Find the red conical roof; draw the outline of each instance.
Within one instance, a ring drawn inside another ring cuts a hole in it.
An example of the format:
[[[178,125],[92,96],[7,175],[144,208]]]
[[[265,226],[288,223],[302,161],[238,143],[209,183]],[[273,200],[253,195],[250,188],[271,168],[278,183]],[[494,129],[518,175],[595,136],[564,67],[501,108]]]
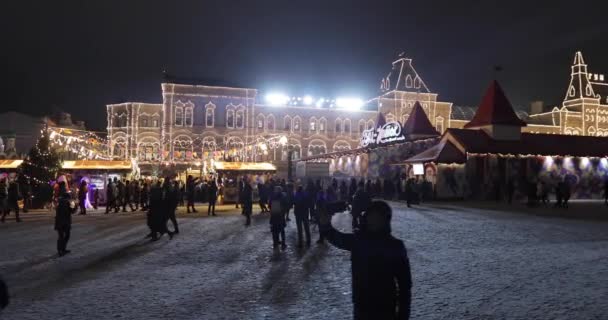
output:
[[[439,134],[430,122],[427,116],[419,102],[417,101],[414,105],[409,117],[403,126],[403,134],[406,135],[439,135]]]
[[[494,80],[486,91],[480,105],[471,121],[463,127],[466,128],[494,125],[526,126],[527,124],[516,115],[511,104],[504,93],[504,92],[496,80]]]

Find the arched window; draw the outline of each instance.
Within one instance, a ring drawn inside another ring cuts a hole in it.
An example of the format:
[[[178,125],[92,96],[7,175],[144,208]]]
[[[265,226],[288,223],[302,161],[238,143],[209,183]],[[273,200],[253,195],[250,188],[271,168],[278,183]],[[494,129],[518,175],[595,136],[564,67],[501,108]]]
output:
[[[289,116],[285,116],[284,119],[284,123],[283,127],[284,131],[288,132],[291,131],[291,126],[292,118]]]
[[[127,143],[126,138],[122,137],[118,137],[113,141],[112,154],[114,158],[123,159],[127,158]]]
[[[359,133],[362,133],[366,128],[366,124],[365,120],[359,120]]]
[[[193,155],[193,147],[192,140],[190,137],[182,135],[175,138],[173,142],[173,160],[188,160],[192,159]]]
[[[139,141],[137,150],[138,161],[160,161],[160,142],[158,139],[150,137],[145,137]]]
[[[211,102],[207,104],[205,108],[205,123],[207,128],[213,128],[214,126],[215,117],[214,115],[216,106],[212,103]]]
[[[243,107],[240,107],[236,112],[236,127],[239,129],[243,129],[244,127],[244,119],[245,111]]]
[[[226,111],[226,127],[229,128],[234,128],[235,116],[235,110],[231,107],[229,107]]]
[[[206,152],[208,157],[210,155],[216,150],[217,146],[215,137],[211,137],[207,136],[209,137],[204,137],[202,141],[202,149],[203,155],[204,157]]]
[[[317,139],[315,139],[310,141],[308,148],[308,154],[309,156],[313,156],[327,153],[326,150],[326,145],[324,141]]]
[[[349,119],[345,119],[344,122],[343,128],[344,132],[346,135],[350,135],[351,133],[351,120]]]
[[[158,124],[160,123],[158,119],[153,119],[152,121],[152,125],[153,127],[157,127],[161,126]]]
[[[342,129],[343,123],[341,118],[337,118],[335,121],[335,132],[336,134],[340,134],[342,133]]]
[[[185,126],[192,126],[193,122],[193,107],[187,105],[185,109]],[[191,106],[191,103],[190,104]]]
[[[413,86],[413,81],[411,75],[408,74],[406,77],[406,81],[405,81],[407,89],[408,88],[412,88]]]
[[[295,139],[289,139],[287,144],[281,148],[281,160],[286,161],[288,157],[288,153],[291,147],[292,155],[292,160],[296,160],[300,158],[301,154],[301,145],[299,141]]]
[[[271,114],[267,116],[266,122],[267,130],[272,131],[276,130],[275,129],[275,119],[274,115]]]
[[[436,117],[436,130],[441,134],[443,133],[444,123],[444,118],[440,116]]]
[[[148,127],[149,125],[149,120],[147,116],[140,116],[139,125],[141,127]]]
[[[174,117],[174,122],[175,126],[183,126],[184,114],[183,104],[182,103],[178,101],[174,109],[175,110]]]
[[[293,131],[296,132],[300,132],[301,128],[301,120],[299,116],[295,116],[293,119]]]
[[[259,114],[257,117],[257,123],[256,125],[257,129],[262,130],[264,129],[265,125],[265,118],[263,114]]]
[[[367,129],[370,130],[374,128],[374,121],[372,120],[368,120],[367,123]]]
[[[309,121],[309,132],[312,133],[316,132],[317,128],[317,121],[315,117],[311,117]]]
[[[416,88],[420,88],[421,86],[421,81],[419,77],[416,77],[414,81],[414,87]]]
[[[343,140],[337,140],[333,147],[333,152],[341,151],[350,150],[351,148],[349,143]]]
[[[319,133],[324,134],[325,134],[327,125],[327,120],[325,118],[321,118],[319,121]]]

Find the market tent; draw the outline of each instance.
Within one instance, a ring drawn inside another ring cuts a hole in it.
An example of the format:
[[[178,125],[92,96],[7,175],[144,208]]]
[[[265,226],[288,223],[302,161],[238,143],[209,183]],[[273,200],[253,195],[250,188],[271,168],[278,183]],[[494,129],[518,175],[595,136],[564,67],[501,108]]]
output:
[[[70,160],[71,161],[64,161],[61,169],[70,170],[132,170],[132,165],[131,161],[111,160],[78,160],[74,161]]]
[[[23,162],[23,160],[0,160],[0,169],[15,169],[20,166]]]
[[[466,162],[466,155],[447,139],[444,139],[438,144],[406,160],[405,163],[427,163],[431,162],[438,163],[462,163]]]
[[[216,161],[213,166],[216,171],[275,171],[277,170],[276,166],[270,163],[266,163],[262,162],[258,163],[252,162],[224,162]]]

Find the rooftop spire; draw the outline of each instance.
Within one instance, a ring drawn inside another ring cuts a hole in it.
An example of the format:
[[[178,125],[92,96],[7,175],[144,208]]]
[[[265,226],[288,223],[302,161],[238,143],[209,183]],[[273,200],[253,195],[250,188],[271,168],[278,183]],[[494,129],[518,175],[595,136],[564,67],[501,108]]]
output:
[[[410,137],[414,136],[435,136],[440,135],[432,125],[422,107],[417,100],[407,120],[403,126],[403,134]]]
[[[463,127],[468,128],[473,128],[486,126],[497,125],[520,127],[526,126],[526,123],[519,118],[514,111],[512,106],[501,87],[495,79],[487,89],[483,98],[472,120]]]

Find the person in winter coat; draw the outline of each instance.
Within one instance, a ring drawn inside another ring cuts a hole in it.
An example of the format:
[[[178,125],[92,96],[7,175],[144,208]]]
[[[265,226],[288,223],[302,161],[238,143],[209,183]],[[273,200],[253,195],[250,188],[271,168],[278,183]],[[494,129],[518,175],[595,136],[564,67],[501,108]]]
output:
[[[173,186],[168,188],[166,195],[166,199],[168,210],[168,219],[172,222],[174,229],[173,229],[175,234],[179,234],[179,229],[178,224],[176,218],[176,211],[179,203],[180,195],[180,186],[178,181],[174,181]]]
[[[351,178],[349,188],[349,193],[348,198],[349,204],[353,199],[354,195],[356,192],[358,188],[358,184],[355,178]],[[363,186],[364,182],[361,180],[360,184],[361,183]]]
[[[106,209],[105,214],[108,214],[115,206],[116,197],[115,190],[115,186],[112,180],[113,179],[108,179],[108,183],[106,187],[107,188],[106,193]]]
[[[352,202],[351,210],[352,220],[352,226],[353,230],[359,230],[359,221],[361,214],[367,210],[371,203],[371,198],[368,192],[366,192],[364,188],[364,183],[360,182],[357,190],[353,197]]]
[[[19,209],[18,202],[20,195],[19,186],[15,180],[14,180],[9,183],[7,193],[7,200],[4,212],[3,211],[1,221],[4,222],[5,220],[5,216],[11,212],[9,211],[15,211],[16,217],[16,222],[21,222],[19,215]]]
[[[212,180],[208,189],[208,201],[209,199],[208,208],[208,215],[212,215],[215,216],[215,208],[218,196],[218,188],[215,181],[213,179],[213,182]]]
[[[354,307],[354,319],[409,319],[411,298],[411,288],[412,284],[410,266],[406,248],[402,241],[393,237],[391,233],[390,223],[392,211],[389,205],[383,201],[373,201],[363,217],[364,219],[361,230],[353,234],[345,234],[332,227],[330,217],[325,214],[320,217],[321,230],[332,245],[351,252],[352,292],[352,296]]]
[[[306,236],[306,245],[310,247],[311,241],[311,237],[310,232],[308,212],[309,206],[308,194],[304,190],[302,186],[298,186],[297,190],[294,196],[294,213],[296,221],[297,230],[298,236],[298,248],[301,248],[303,243],[303,230]]]
[[[253,203],[253,190],[251,186],[250,182],[245,179],[241,196],[242,196],[243,215],[245,215],[246,219],[246,221],[245,226],[249,226],[251,223],[251,219]]]
[[[187,178],[186,184],[187,202],[187,213],[191,212],[195,213],[197,212],[194,206],[195,194],[196,184],[198,180],[198,178],[193,178],[190,174]]]
[[[57,206],[56,211],[55,221],[54,228],[58,234],[57,247],[57,251],[59,256],[63,256],[70,252],[67,248],[67,244],[70,237],[72,220],[71,216],[74,212],[76,208],[72,208],[71,201],[69,193],[65,192],[60,195]]]
[[[285,232],[286,223],[285,219],[284,208],[288,206],[287,199],[280,186],[276,186],[272,195],[270,199],[270,223],[273,241],[273,247],[277,247],[280,243],[283,249],[286,249]]]
[[[268,194],[269,190],[267,190],[267,185],[264,185],[266,184],[260,182],[257,186],[259,199],[260,213],[264,213],[269,211],[267,207],[268,199]]]
[[[164,196],[160,181],[159,181],[155,184],[154,184],[150,190],[150,204],[147,216],[148,225],[152,232],[148,235],[154,241],[158,240],[161,235],[167,233],[171,239],[174,234],[168,230],[166,225],[167,221],[167,212],[166,200]]]
[[[88,186],[86,180],[82,179],[79,187],[78,194],[79,206],[80,210],[79,214],[82,215],[86,215],[86,202],[88,191]]]
[[[349,201],[348,196],[348,188],[346,184],[346,181],[342,180],[340,183],[339,188],[339,198],[341,201],[345,201],[347,202]]]

